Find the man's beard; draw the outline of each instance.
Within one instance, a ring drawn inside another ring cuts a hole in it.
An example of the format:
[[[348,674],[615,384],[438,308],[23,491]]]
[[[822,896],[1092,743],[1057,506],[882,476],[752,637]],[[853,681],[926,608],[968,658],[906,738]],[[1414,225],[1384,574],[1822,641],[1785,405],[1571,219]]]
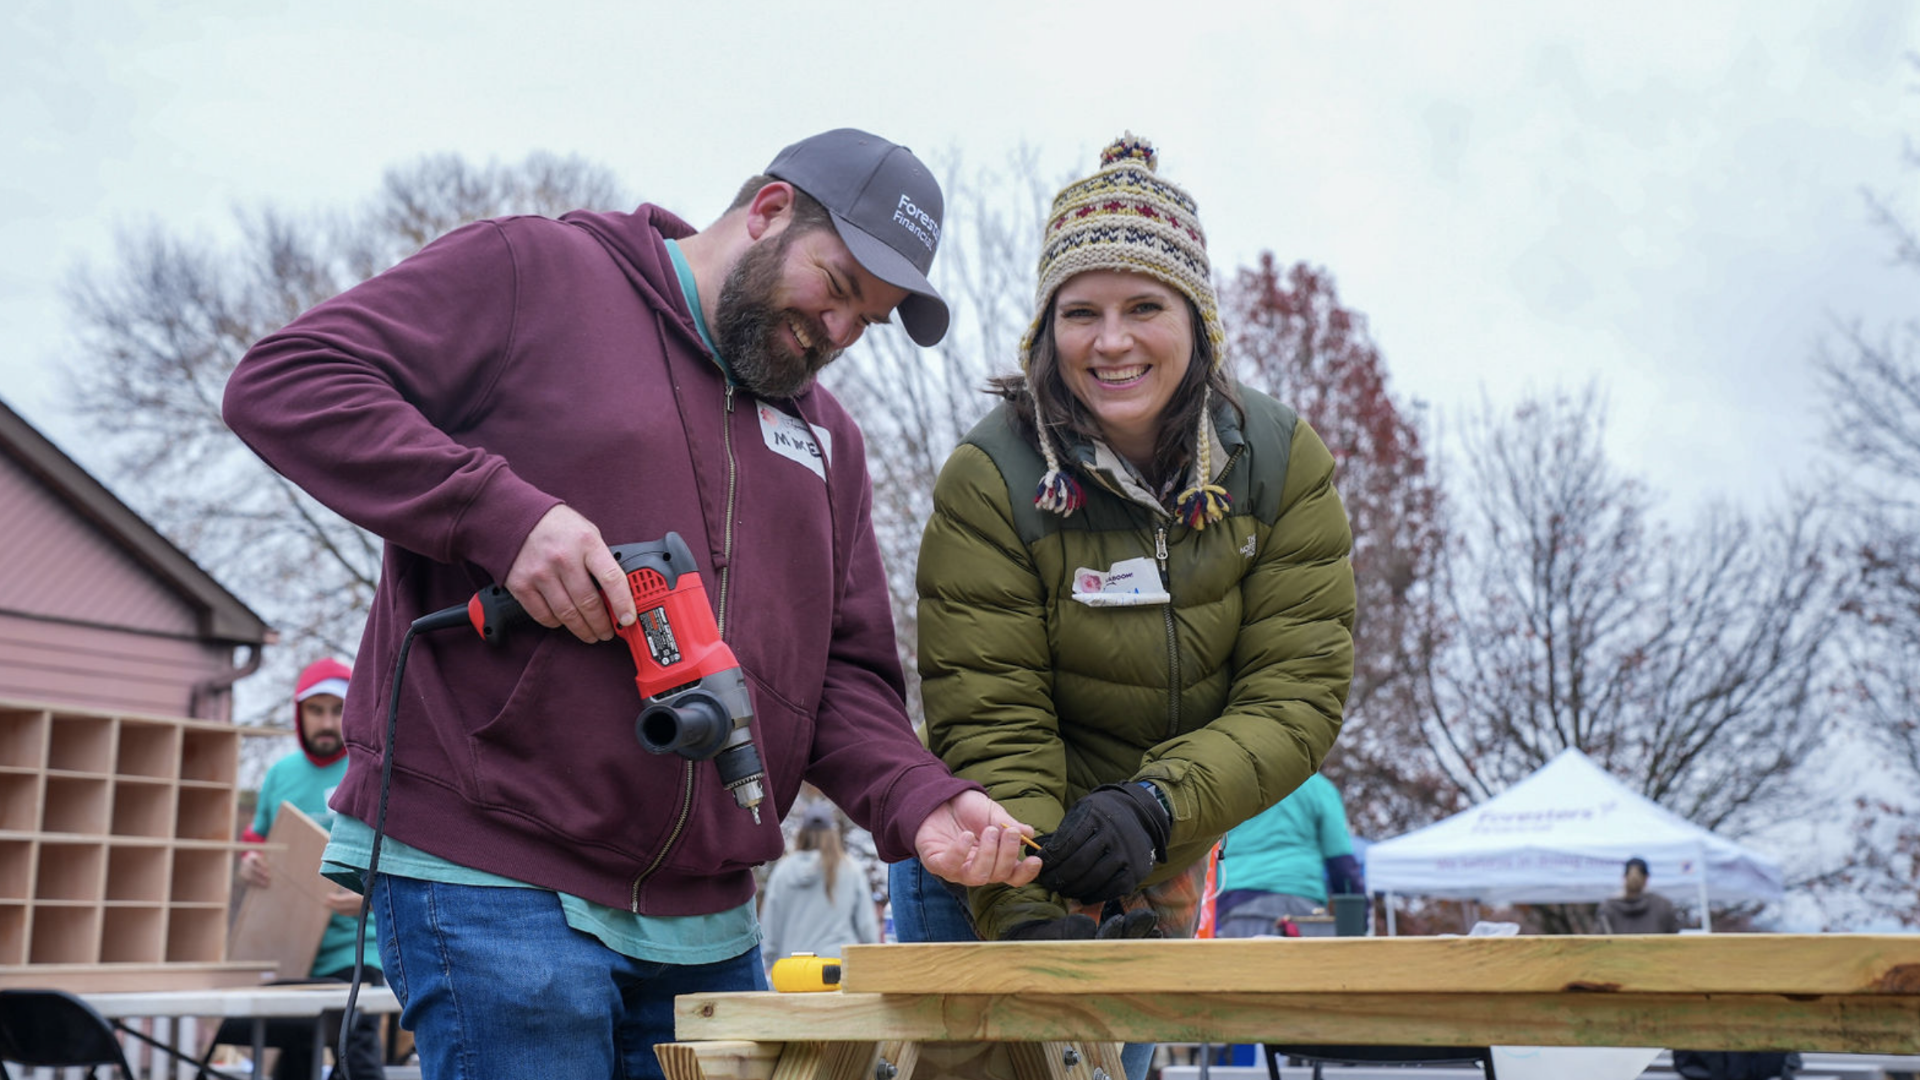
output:
[[[343,745],[341,737],[333,732],[308,735],[306,739],[307,749],[317,757],[329,757],[338,752]]]
[[[725,280],[717,303],[714,330],[718,347],[739,382],[758,396],[777,399],[792,398],[808,390],[817,372],[843,351],[831,346],[825,328],[817,320],[790,309],[775,308],[772,298],[779,284],[787,248],[797,236],[791,226],[775,242],[752,245],[736,262]],[[792,354],[784,335],[790,322],[797,322],[815,344],[798,357]]]

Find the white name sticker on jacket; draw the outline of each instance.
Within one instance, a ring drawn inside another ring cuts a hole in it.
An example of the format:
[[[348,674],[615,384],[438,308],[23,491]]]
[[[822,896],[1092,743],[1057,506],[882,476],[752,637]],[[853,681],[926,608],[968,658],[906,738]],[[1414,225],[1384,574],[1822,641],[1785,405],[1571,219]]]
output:
[[[1073,599],[1091,607],[1154,605],[1168,603],[1171,598],[1162,585],[1156,564],[1152,558],[1138,557],[1115,563],[1110,570],[1103,572],[1082,567],[1074,572]]]
[[[762,401],[755,406],[766,445],[776,453],[804,465],[824,481],[826,465],[831,463],[831,432],[809,424]]]

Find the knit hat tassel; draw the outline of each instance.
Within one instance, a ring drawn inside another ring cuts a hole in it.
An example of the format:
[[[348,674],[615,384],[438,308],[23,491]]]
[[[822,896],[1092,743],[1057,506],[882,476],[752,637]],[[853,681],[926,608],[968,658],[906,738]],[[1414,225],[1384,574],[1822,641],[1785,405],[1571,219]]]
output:
[[[1207,387],[1203,397],[1197,440],[1198,465],[1195,473],[1196,483],[1180,494],[1175,504],[1175,517],[1179,522],[1197,531],[1223,519],[1232,505],[1231,496],[1224,488],[1211,482],[1211,442],[1209,438],[1208,426],[1211,408],[1211,387]]]
[[[1231,497],[1224,488],[1213,484],[1204,484],[1191,487],[1181,494],[1176,504],[1175,515],[1180,522],[1195,530],[1203,530],[1206,525],[1220,521],[1231,507]]]
[[[1064,517],[1069,516],[1085,503],[1084,492],[1076,481],[1056,467],[1047,471],[1042,477],[1036,489],[1034,504],[1038,509],[1059,513]]]
[[[1039,442],[1047,467],[1037,486],[1034,502],[1036,508],[1069,517],[1085,503],[1085,496],[1079,484],[1061,466],[1050,435],[1041,419],[1044,414],[1039,405],[1037,393],[1029,382],[1028,393],[1033,403]]]

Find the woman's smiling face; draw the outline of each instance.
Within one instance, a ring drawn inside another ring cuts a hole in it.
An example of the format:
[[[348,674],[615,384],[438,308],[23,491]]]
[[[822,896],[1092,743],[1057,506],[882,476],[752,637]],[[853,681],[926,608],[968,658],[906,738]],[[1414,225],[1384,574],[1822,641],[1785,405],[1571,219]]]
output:
[[[1068,390],[1092,413],[1108,444],[1137,466],[1150,460],[1164,410],[1188,372],[1193,352],[1193,322],[1186,296],[1156,278],[1126,271],[1096,270],[1071,277],[1054,296],[1052,327],[1061,375]]]

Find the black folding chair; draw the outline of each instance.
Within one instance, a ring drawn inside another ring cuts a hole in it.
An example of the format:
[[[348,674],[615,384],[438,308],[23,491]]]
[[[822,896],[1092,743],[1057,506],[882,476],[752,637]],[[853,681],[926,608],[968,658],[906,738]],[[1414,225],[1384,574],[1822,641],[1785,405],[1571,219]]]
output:
[[[123,1080],[132,1080],[132,1073],[116,1036],[115,1026],[87,1003],[73,994],[58,990],[12,989],[0,990],[0,1060],[35,1067],[87,1067],[89,1077],[98,1077],[101,1066],[115,1066]]]
[[[1347,1065],[1479,1065],[1486,1080],[1497,1080],[1490,1047],[1405,1047],[1383,1046],[1293,1045],[1264,1044],[1263,1050],[1271,1080],[1281,1080],[1280,1058],[1292,1058],[1312,1065],[1314,1080],[1323,1080],[1323,1065],[1329,1063]]]
[[[137,1039],[181,1062],[199,1065],[194,1059],[132,1027],[107,1018],[76,995],[53,989],[0,989],[0,1061],[38,1067],[88,1067],[90,1076],[97,1077],[102,1066],[116,1066],[124,1080],[131,1080],[132,1074],[118,1038],[123,1035]],[[203,1075],[225,1080],[240,1080],[231,1074],[207,1069]],[[0,1077],[11,1077],[0,1064]]]

